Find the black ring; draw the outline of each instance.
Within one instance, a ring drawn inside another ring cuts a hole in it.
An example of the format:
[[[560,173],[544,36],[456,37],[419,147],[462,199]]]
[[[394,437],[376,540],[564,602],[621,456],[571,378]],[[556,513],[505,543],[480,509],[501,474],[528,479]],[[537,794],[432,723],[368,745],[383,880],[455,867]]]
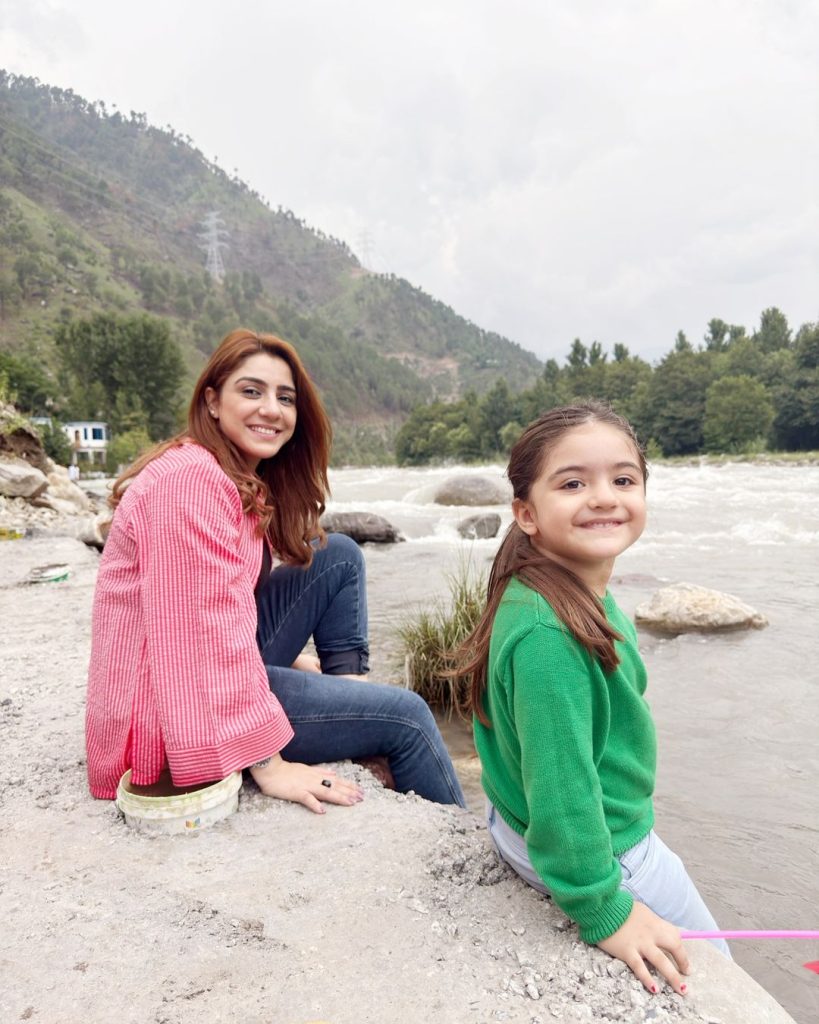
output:
[[[321,785],[325,787],[329,788],[333,785],[330,779],[324,779],[321,781]]]

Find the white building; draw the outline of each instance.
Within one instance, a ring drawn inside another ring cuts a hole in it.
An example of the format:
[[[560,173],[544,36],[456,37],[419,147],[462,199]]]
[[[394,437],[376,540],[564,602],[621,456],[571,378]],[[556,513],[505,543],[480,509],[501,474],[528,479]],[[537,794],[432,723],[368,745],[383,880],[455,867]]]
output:
[[[100,421],[76,421],[62,424],[62,428],[71,444],[75,454],[75,461],[105,462],[110,435],[107,423]]]
[[[107,423],[102,421],[74,421],[60,425],[69,441],[73,450],[72,465],[79,461],[95,463],[106,463],[107,448],[111,438]],[[36,426],[46,426],[51,427],[53,423],[52,418],[47,416],[35,416],[30,418],[30,422]]]

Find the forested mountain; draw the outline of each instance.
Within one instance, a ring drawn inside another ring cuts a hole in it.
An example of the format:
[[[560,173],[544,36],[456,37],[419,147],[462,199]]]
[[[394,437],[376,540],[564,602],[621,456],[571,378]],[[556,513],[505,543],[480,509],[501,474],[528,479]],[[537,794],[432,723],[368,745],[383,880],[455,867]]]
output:
[[[107,110],[105,104],[0,71],[0,352],[41,370],[51,384],[50,407],[77,415],[84,410],[68,409],[70,388],[55,340],[61,328],[97,314],[128,318],[145,312],[166,322],[181,351],[188,380],[225,332],[238,324],[276,332],[295,343],[320,386],[333,416],[348,426],[398,424],[419,401],[485,392],[502,377],[514,391],[531,384],[543,369],[536,357],[504,338],[480,329],[403,279],[367,272],[346,244],[304,224],[290,211],[272,207],[242,181],[209,162],[187,137],[149,125],[144,115]],[[211,247],[223,260],[225,276],[205,271],[205,224],[210,216],[212,238],[228,241],[229,248]]]
[[[346,244],[304,224],[293,213],[271,205],[241,181],[207,160],[188,137],[149,125],[144,115],[107,110],[105,104],[0,71],[0,393],[14,398],[22,412],[108,420],[121,439],[123,461],[142,443],[173,431],[192,379],[217,341],[237,324],[275,332],[295,343],[324,394],[337,428],[336,460],[399,460],[407,463],[502,456],[523,423],[550,405],[586,395],[610,400],[662,454],[819,447],[819,322],[793,328],[775,306],[762,311],[757,329],[712,319],[700,345],[682,336],[654,367],[615,344],[611,360],[598,342],[574,342],[563,365],[540,361],[503,337],[483,331],[403,279],[367,272]],[[206,234],[212,236],[210,272],[205,267]]]

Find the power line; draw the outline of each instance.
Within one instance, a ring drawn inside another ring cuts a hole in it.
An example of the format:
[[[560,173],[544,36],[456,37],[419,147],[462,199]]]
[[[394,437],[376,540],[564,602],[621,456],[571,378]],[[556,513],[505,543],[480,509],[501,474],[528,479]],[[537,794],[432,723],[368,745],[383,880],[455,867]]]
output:
[[[116,208],[130,218],[141,217],[144,226],[163,245],[167,243],[158,228],[167,218],[168,208],[145,194],[135,193],[132,183],[108,167],[102,172],[126,193],[127,201],[108,190],[103,197],[97,184],[93,182],[91,169],[77,161],[74,151],[59,143],[44,141],[20,130],[21,126],[12,126],[0,115],[0,136],[5,133],[31,150],[48,158],[48,163],[44,162],[42,174],[64,181],[63,190],[73,194],[75,198],[98,203],[102,201]],[[221,250],[230,248],[223,238],[229,236],[217,211],[211,211],[201,223],[201,246],[206,252],[206,268],[213,278],[221,283],[224,279],[225,273]],[[349,250],[340,249],[331,243],[316,241],[313,251],[298,251],[287,246],[273,249],[271,255],[295,266],[350,262],[353,257]],[[363,248],[365,265],[372,260],[372,236],[365,231]],[[314,235],[316,231],[301,225],[301,230]]]
[[[53,161],[63,165],[69,173],[61,169],[53,162],[49,164],[42,163],[42,178],[44,185],[51,176],[61,179],[71,187],[67,191],[85,202],[104,203],[118,208],[132,218],[138,215],[142,217],[143,223],[159,242],[163,242],[156,226],[168,212],[153,200],[136,196],[127,182],[121,182],[122,187],[127,188],[128,199],[127,203],[107,190],[104,195],[100,193],[99,187],[90,181],[91,175],[88,169],[66,158],[57,150],[66,148],[58,145],[52,148],[13,129],[0,118],[0,134],[4,133],[19,141],[35,152],[43,153]],[[148,206],[153,206],[158,213],[151,212]],[[106,168],[106,176],[117,177],[109,174]]]

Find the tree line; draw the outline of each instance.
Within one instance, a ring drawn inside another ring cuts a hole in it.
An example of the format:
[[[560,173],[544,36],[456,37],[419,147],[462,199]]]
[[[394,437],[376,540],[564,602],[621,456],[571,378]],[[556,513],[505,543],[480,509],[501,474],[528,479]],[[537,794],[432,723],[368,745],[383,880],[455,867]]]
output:
[[[819,323],[805,323],[793,334],[783,313],[774,307],[764,311],[753,333],[714,317],[696,349],[680,331],[672,349],[654,367],[618,343],[610,356],[597,341],[587,346],[576,338],[562,366],[550,359],[529,388],[516,392],[502,379],[481,397],[472,391],[457,401],[418,404],[420,385],[399,362],[379,358],[373,350],[362,360],[360,342],[339,341],[338,330],[283,306],[273,322],[258,325],[293,340],[323,392],[337,424],[335,463],[397,462],[401,465],[419,465],[438,460],[475,461],[503,458],[526,424],[549,408],[586,396],[606,400],[633,423],[653,454],[671,456],[703,452],[748,453],[766,450],[819,450]],[[60,420],[89,419],[108,421],[112,431],[111,460],[113,467],[131,459],[152,442],[172,434],[182,426],[185,384],[190,371],[167,319],[144,315],[101,314],[58,324],[54,340],[60,366],[55,376],[27,357],[0,351],[0,375],[19,410]],[[349,413],[365,408],[375,392],[400,421],[409,414],[402,426],[358,423]],[[48,441],[59,445],[59,430]]]
[[[695,347],[680,330],[673,347],[655,366],[632,354],[624,344],[616,344],[610,356],[596,340],[588,346],[576,338],[562,366],[550,358],[539,378],[527,389],[515,394],[502,380],[481,398],[472,392],[455,402],[433,402],[416,408],[396,435],[395,449],[398,465],[420,465],[439,460],[472,461],[504,457],[526,424],[547,409],[581,398],[603,399],[630,420],[653,455],[674,456],[705,452],[743,454],[769,450],[819,450],[819,323],[804,323],[794,334],[781,310],[773,307],[762,312],[758,328],[751,332],[717,318],[710,319],[702,343]]]
[[[199,367],[188,366],[170,320],[152,315],[99,313],[92,316],[58,323],[53,338],[59,366],[51,372],[29,356],[0,350],[0,381],[18,409],[32,416],[49,416],[58,426],[41,431],[48,454],[63,463],[71,454],[63,443],[59,423],[80,420],[107,421],[112,434],[108,462],[112,472],[153,443],[177,432],[183,426],[189,382]],[[384,358],[366,344],[345,339],[336,327],[282,305],[275,314],[257,309],[251,320],[258,328],[291,340],[321,389],[335,424],[334,462],[392,463],[392,441],[396,426],[391,422],[356,422],[355,416],[386,408],[399,422],[430,390],[400,362]],[[223,333],[237,324],[236,314],[226,315]],[[209,353],[216,341],[210,339]]]

